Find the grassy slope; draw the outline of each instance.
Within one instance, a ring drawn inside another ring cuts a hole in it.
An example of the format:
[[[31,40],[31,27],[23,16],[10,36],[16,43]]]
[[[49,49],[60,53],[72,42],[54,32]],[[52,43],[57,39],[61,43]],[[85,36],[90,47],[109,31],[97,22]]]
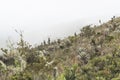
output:
[[[3,66],[0,70],[5,72],[0,74],[3,78],[0,79],[5,80],[10,80],[8,79],[15,80],[49,80],[55,79],[58,80],[116,80],[120,79],[120,58],[119,60],[120,54],[120,18],[113,18],[113,19],[109,21],[98,26],[91,27],[90,25],[83,27],[83,28],[79,34],[73,36],[69,36],[68,38],[62,40],[58,40],[53,42],[50,42],[50,44],[46,44],[42,43],[42,44],[33,48],[22,39],[22,35],[20,41],[16,48],[13,48],[4,55],[7,56],[7,59],[12,58],[14,59],[13,63],[17,63],[16,64],[12,64],[8,65],[6,71]],[[24,62],[26,62],[25,68],[21,65],[22,61],[18,59],[21,57]],[[6,75],[6,74],[11,76],[9,77],[5,79]],[[22,67],[24,69],[22,70],[17,70]],[[40,54],[44,54],[43,56]],[[8,71],[11,70],[12,72]],[[2,50],[2,51],[6,52],[3,50]]]

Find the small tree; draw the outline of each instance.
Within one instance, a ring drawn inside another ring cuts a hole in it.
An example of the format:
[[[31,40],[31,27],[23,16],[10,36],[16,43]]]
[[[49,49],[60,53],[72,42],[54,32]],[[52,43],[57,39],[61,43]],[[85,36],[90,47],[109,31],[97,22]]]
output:
[[[49,37],[48,39],[48,43],[50,46],[51,41]]]

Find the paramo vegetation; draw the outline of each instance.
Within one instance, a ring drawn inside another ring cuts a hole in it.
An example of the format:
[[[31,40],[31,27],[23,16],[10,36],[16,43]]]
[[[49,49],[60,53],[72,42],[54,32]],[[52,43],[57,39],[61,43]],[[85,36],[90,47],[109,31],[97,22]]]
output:
[[[20,39],[17,43],[13,44],[11,41],[9,44],[9,49],[5,49],[1,48],[1,51],[4,52],[3,56],[0,56],[0,80],[119,80],[120,78],[120,19],[118,16],[117,18],[113,17],[112,19],[105,23],[101,23],[100,21],[100,25],[88,25],[84,27],[81,29],[79,34],[75,34],[64,39],[59,39],[55,41],[51,41],[50,37],[49,39],[48,37],[48,41],[44,41],[39,45],[34,47],[24,40],[23,34],[19,32],[20,38]]]

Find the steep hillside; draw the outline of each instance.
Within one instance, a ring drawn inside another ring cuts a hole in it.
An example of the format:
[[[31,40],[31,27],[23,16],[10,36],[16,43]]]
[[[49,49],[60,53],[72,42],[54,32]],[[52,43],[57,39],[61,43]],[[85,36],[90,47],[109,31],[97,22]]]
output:
[[[4,55],[0,57],[0,80],[119,80],[120,78],[120,20],[119,16],[118,18],[113,17],[111,20],[105,23],[101,23],[99,20],[100,24],[101,25],[88,25],[84,27],[81,29],[79,34],[74,34],[73,36],[69,36],[69,37],[62,40],[60,39],[51,42],[50,38],[48,38],[48,41],[44,41],[39,45],[35,47],[32,47],[28,42],[24,41],[22,33],[20,33],[20,41],[14,45],[13,43],[9,43],[9,49],[1,49],[4,53]]]

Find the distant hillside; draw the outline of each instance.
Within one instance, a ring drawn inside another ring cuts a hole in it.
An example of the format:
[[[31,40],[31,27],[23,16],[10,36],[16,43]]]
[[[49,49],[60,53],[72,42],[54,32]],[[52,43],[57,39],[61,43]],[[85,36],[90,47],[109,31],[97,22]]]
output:
[[[1,49],[4,53],[4,55],[0,57],[0,77],[1,75],[0,80],[119,80],[120,78],[120,17],[115,18],[114,16],[111,20],[105,23],[101,23],[101,20],[99,21],[100,25],[88,25],[84,27],[81,29],[79,34],[75,33],[74,36],[69,36],[66,38],[61,40],[61,39],[56,40],[51,42],[51,38],[48,38],[48,42],[44,41],[39,45],[35,47],[34,47],[25,41],[24,41],[22,33],[20,33],[20,41],[18,41],[14,47],[14,44],[10,43],[9,46],[9,50],[1,48]]]

